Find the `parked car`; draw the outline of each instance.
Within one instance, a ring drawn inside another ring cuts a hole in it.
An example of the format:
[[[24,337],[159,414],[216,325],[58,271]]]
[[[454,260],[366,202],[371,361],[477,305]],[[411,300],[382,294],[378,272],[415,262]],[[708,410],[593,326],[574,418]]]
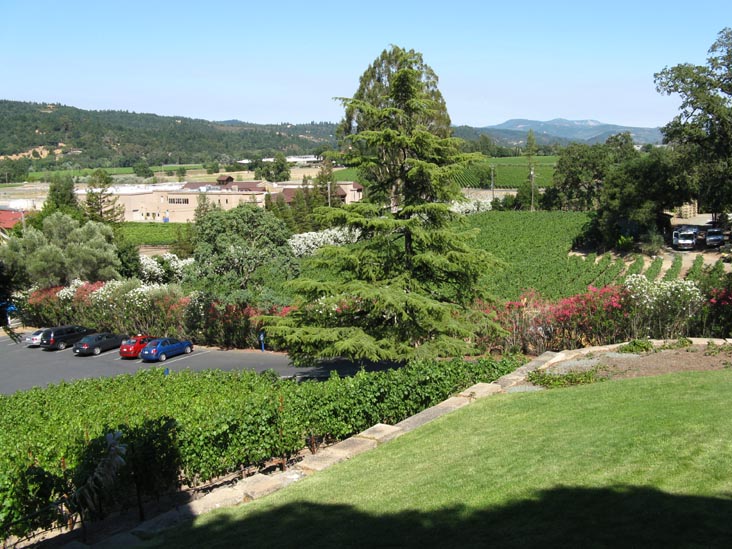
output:
[[[59,326],[46,329],[41,336],[40,347],[46,349],[55,349],[62,350],[69,346],[74,344],[85,336],[95,332],[96,331],[88,327],[73,325]]]
[[[706,231],[705,241],[707,247],[718,247],[724,244],[724,234],[722,229],[716,228],[711,228]]]
[[[43,327],[42,329],[35,330],[35,331],[25,336],[25,342],[28,347],[36,347],[40,345],[41,337],[44,331]]]
[[[105,332],[87,335],[74,344],[73,349],[74,353],[78,355],[88,355],[92,354],[97,355],[104,351],[120,347],[121,343],[129,336],[125,335]]]
[[[674,248],[681,250],[691,250],[695,248],[698,230],[689,228],[683,228],[672,232],[672,244]]]
[[[142,360],[147,361],[164,361],[168,358],[181,354],[187,354],[193,351],[193,343],[186,340],[180,340],[173,338],[160,338],[151,340],[142,350],[139,355]]]
[[[144,347],[155,338],[151,336],[138,334],[122,342],[119,351],[120,356],[126,358],[137,358]]]

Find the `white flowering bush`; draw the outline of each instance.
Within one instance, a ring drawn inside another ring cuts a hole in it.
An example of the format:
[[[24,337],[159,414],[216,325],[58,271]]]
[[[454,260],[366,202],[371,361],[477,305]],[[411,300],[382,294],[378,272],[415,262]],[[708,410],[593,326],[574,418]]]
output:
[[[491,210],[491,201],[476,199],[470,199],[472,200],[457,202],[452,202],[450,206],[450,210],[455,213],[466,215],[483,212]]]
[[[161,256],[150,257],[142,255],[140,257],[140,280],[147,284],[180,283],[183,279],[186,268],[194,263],[194,258],[184,259],[180,259],[176,254],[170,253],[166,253]]]
[[[632,337],[637,338],[650,337],[668,339],[687,335],[688,327],[691,320],[704,306],[704,296],[694,281],[685,280],[649,281],[644,275],[630,275],[624,283],[627,293],[627,311]]]
[[[58,291],[56,295],[60,301],[66,303],[70,303],[76,294],[77,289],[82,286],[84,282],[78,279],[74,279],[68,286],[64,287]]]
[[[140,255],[140,269],[139,274],[142,281],[146,283],[162,283],[165,276],[165,271],[160,263],[156,259],[144,255]]]
[[[302,233],[294,235],[287,241],[296,257],[302,257],[314,254],[319,248],[330,245],[340,246],[353,243],[357,241],[360,235],[360,231],[344,228],[330,228],[322,231]]]

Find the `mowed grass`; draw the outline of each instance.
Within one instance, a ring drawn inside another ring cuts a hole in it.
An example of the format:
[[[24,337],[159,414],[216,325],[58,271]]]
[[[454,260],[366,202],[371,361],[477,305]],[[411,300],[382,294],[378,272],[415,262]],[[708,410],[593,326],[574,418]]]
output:
[[[619,381],[534,393],[501,395],[479,401],[380,447],[295,484],[262,500],[208,514],[148,542],[151,546],[172,547],[456,547],[641,547],[732,546],[732,416],[729,412],[732,371],[679,374]]]

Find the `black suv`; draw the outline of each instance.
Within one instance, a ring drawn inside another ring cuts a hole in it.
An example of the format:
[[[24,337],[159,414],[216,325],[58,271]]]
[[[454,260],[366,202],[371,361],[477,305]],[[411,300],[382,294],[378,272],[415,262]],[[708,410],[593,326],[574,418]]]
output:
[[[57,349],[62,350],[78,341],[87,335],[96,331],[82,326],[68,325],[70,326],[60,326],[46,329],[41,336],[40,347],[46,349]]]

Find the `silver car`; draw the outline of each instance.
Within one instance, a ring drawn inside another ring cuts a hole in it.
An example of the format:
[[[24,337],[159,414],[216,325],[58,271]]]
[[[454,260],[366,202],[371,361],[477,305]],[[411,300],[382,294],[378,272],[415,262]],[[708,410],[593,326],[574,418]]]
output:
[[[44,329],[39,329],[25,336],[25,342],[28,347],[36,347],[40,345],[41,337],[42,332],[43,333]]]

